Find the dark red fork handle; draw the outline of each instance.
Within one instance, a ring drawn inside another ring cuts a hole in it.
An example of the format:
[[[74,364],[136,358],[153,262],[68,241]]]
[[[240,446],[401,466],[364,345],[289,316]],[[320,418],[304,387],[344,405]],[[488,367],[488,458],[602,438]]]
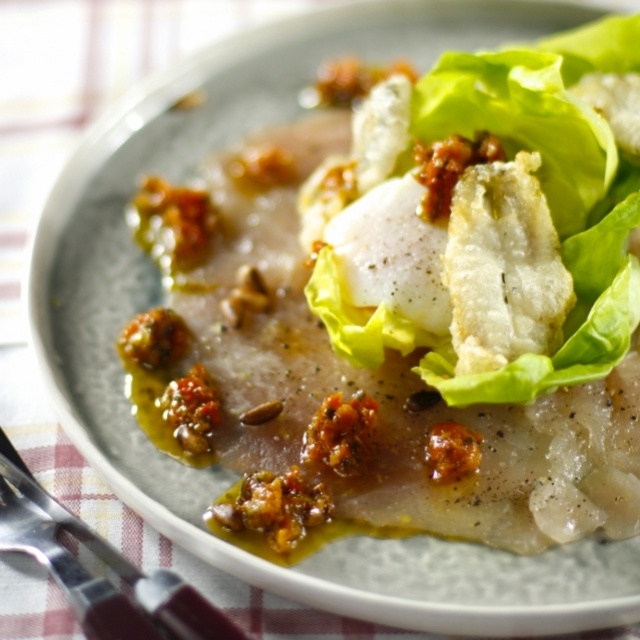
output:
[[[84,633],[89,640],[166,640],[142,610],[135,605],[123,594],[115,590],[113,586],[105,580],[97,579],[90,583],[71,590],[72,601]]]
[[[164,628],[170,631],[176,639],[185,640],[248,640],[249,636],[245,633],[222,611],[216,608],[195,589],[171,571],[161,569],[156,571],[148,578],[139,581],[135,587],[137,600],[148,614]]]

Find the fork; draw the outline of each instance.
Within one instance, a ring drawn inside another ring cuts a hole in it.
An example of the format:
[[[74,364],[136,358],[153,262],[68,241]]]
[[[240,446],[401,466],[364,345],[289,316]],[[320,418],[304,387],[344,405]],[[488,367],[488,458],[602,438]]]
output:
[[[44,520],[49,528],[61,527],[82,543],[133,588],[134,597],[140,609],[122,595],[118,601],[129,607],[138,618],[141,610],[148,616],[143,621],[153,620],[171,638],[179,640],[248,640],[248,636],[223,612],[210,604],[200,593],[176,574],[166,569],[159,569],[147,576],[113,546],[94,532],[89,526],[66,509],[38,484],[25,463],[0,426],[0,499],[17,509],[25,507]],[[128,635],[116,636],[122,640],[130,638],[154,640],[157,636],[157,635]],[[2,550],[2,514],[6,506],[0,506],[0,550]],[[105,580],[104,586],[110,598],[114,590],[111,584]],[[7,484],[7,479],[20,495],[16,495]],[[106,635],[104,640],[110,640],[114,636]],[[77,566],[79,562],[71,555]],[[80,565],[80,571],[87,573]]]
[[[162,636],[142,612],[138,609],[106,579],[90,575],[74,556],[56,540],[58,524],[42,510],[23,496],[19,494],[0,476],[0,551],[13,551],[29,554],[46,566],[67,597],[88,640],[161,640]]]

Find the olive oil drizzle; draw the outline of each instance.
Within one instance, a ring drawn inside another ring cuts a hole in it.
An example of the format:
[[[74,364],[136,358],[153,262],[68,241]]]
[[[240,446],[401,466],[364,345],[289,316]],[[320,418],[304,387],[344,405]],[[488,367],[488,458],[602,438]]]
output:
[[[125,384],[125,394],[131,404],[131,410],[139,426],[158,450],[187,465],[197,468],[207,467],[217,462],[217,456],[213,448],[208,452],[200,454],[193,454],[184,450],[175,436],[172,428],[163,417],[163,412],[158,403],[172,377],[168,372],[153,372],[132,364],[122,357],[121,349],[118,349],[126,371]]]
[[[404,539],[425,533],[408,527],[378,527],[362,521],[338,518],[332,519],[320,525],[308,528],[290,553],[280,553],[274,550],[261,532],[253,530],[233,531],[223,527],[213,516],[209,509],[203,516],[204,522],[209,531],[219,538],[256,556],[280,566],[287,567],[293,566],[313,555],[332,542],[346,537],[363,536],[380,539]],[[213,504],[226,504],[235,502],[239,494],[242,482],[241,480],[216,500]]]

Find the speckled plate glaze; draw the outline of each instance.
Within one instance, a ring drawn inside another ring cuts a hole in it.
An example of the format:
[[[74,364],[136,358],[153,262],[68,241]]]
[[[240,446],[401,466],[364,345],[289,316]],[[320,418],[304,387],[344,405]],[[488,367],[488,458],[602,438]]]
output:
[[[406,56],[425,71],[442,50],[492,47],[508,41],[527,40],[595,18],[600,12],[577,5],[509,0],[375,0],[335,6],[259,29],[217,44],[135,89],[110,114],[94,126],[63,172],[47,203],[34,241],[28,297],[34,347],[61,421],[72,440],[123,501],[164,534],[213,565],[265,589],[331,612],[415,630],[474,635],[542,635],[614,626],[640,620],[640,539],[605,545],[591,539],[532,557],[521,557],[475,545],[443,541],[426,536],[400,540],[374,540],[363,536],[337,542],[293,569],[279,568],[212,537],[203,527],[200,516],[211,500],[235,479],[221,469],[190,470],[158,453],[136,426],[123,392],[123,375],[113,342],[129,317],[162,301],[159,275],[132,242],[122,214],[139,174],[156,172],[179,182],[198,172],[198,163],[212,150],[226,146],[252,130],[300,116],[297,95],[324,58],[353,52],[375,62]],[[191,91],[202,91],[207,99],[197,110],[171,110],[171,105]]]

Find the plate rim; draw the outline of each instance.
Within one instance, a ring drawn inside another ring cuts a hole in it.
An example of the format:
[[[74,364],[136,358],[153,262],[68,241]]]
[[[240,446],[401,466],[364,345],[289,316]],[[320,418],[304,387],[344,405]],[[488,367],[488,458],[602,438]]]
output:
[[[34,353],[47,396],[66,434],[96,472],[122,501],[158,531],[206,562],[244,581],[276,594],[331,613],[414,631],[474,635],[479,631],[502,637],[513,635],[547,635],[595,630],[640,622],[640,594],[610,600],[550,605],[481,606],[424,602],[393,597],[342,585],[275,565],[212,536],[205,531],[173,514],[167,507],[149,497],[130,480],[113,467],[108,458],[89,438],[56,373],[56,356],[49,329],[50,302],[46,294],[46,275],[53,261],[56,245],[47,241],[50,231],[65,221],[56,219],[56,203],[61,197],[77,199],[85,180],[124,140],[120,131],[126,118],[130,116],[129,135],[148,123],[176,99],[199,86],[203,78],[271,40],[275,29],[286,34],[321,20],[331,22],[338,17],[347,20],[365,8],[383,11],[390,6],[447,5],[452,0],[350,0],[349,2],[318,6],[294,15],[269,21],[223,38],[154,73],[128,91],[86,130],[65,164],[48,196],[27,249],[27,267],[24,284],[30,350]],[[586,12],[601,13],[611,8],[603,1],[586,5],[578,0],[490,0],[492,5],[578,7]],[[454,0],[459,4],[486,5],[488,0]],[[245,46],[248,34],[252,38],[253,47]]]

